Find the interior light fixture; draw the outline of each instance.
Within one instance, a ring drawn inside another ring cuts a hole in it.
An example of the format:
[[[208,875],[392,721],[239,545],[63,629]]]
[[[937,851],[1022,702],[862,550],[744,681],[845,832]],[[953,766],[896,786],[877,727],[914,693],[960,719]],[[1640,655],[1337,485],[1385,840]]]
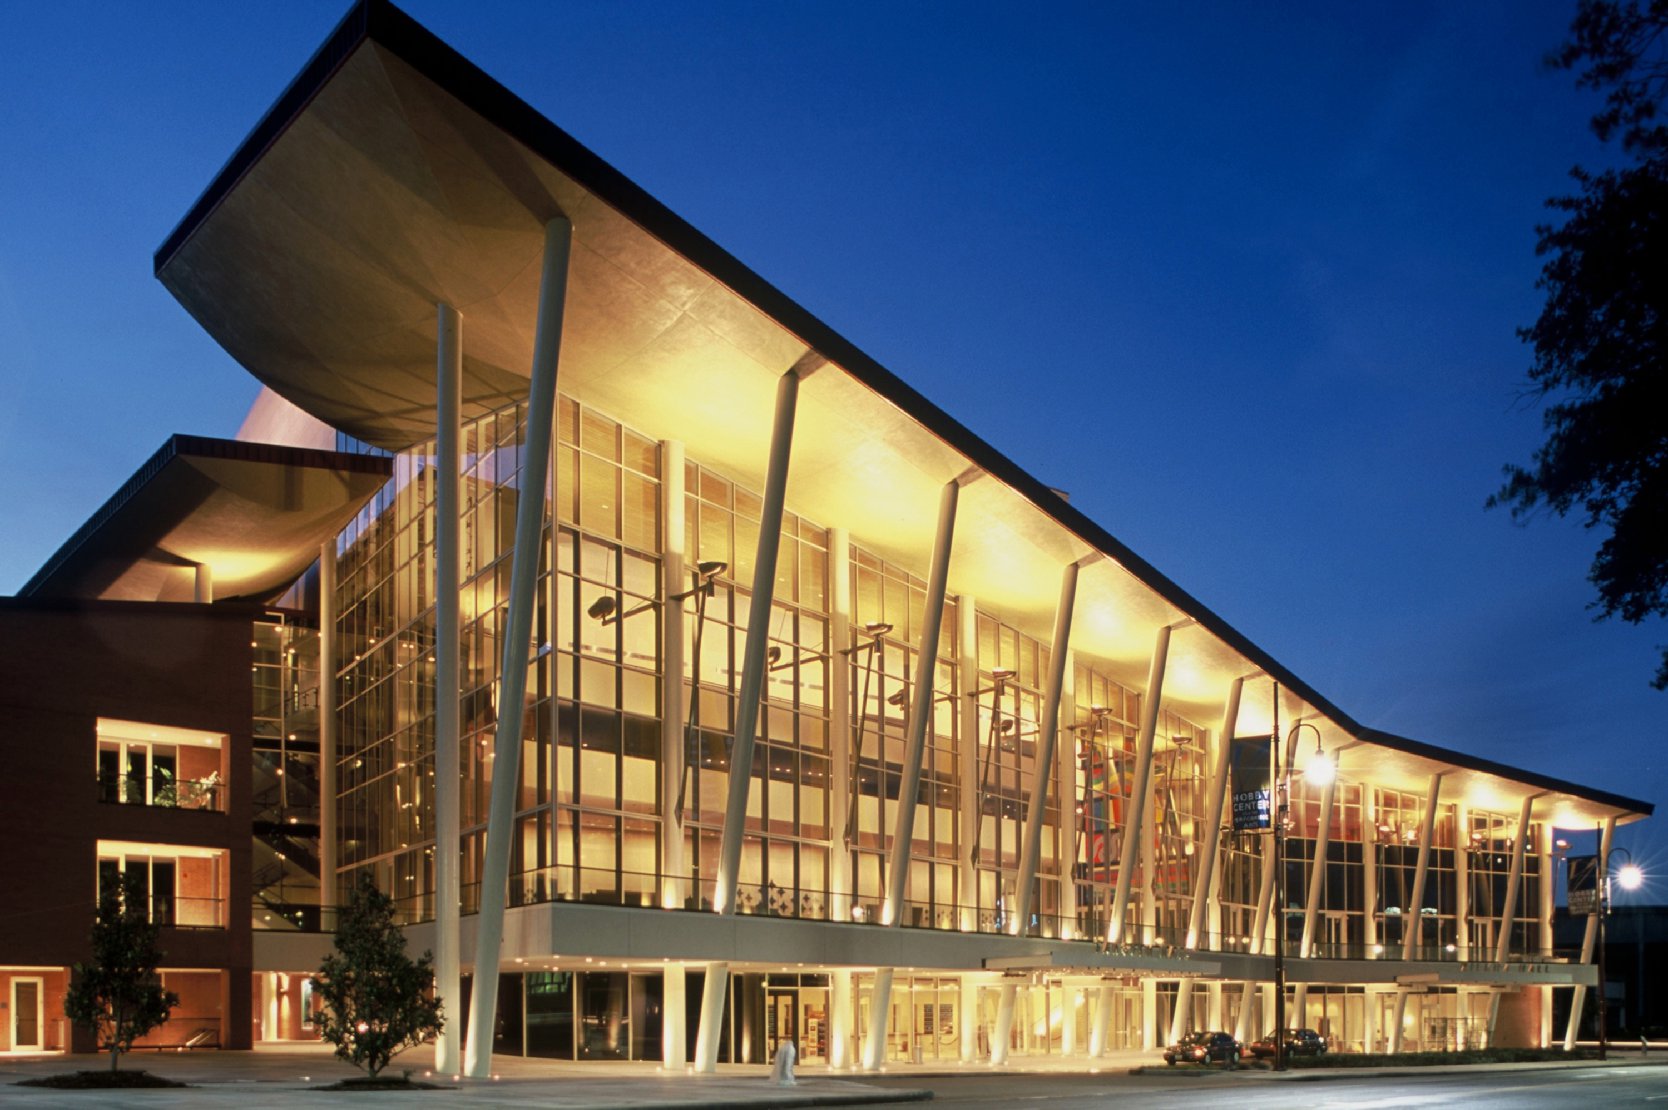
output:
[[[605,621],[617,611],[617,603],[612,595],[604,595],[597,598],[587,609],[587,616],[593,619]]]

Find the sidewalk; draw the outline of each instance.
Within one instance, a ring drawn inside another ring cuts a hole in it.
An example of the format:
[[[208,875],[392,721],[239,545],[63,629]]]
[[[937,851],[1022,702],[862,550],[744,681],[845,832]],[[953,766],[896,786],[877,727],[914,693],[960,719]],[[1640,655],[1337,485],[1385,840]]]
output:
[[[795,1088],[775,1087],[765,1066],[721,1066],[717,1075],[699,1076],[684,1072],[669,1073],[655,1064],[615,1062],[561,1062],[508,1057],[495,1060],[495,1079],[475,1080],[436,1077],[428,1072],[429,1050],[417,1048],[394,1062],[385,1074],[411,1073],[411,1078],[452,1088],[428,1092],[328,1092],[317,1088],[361,1073],[333,1058],[328,1048],[311,1045],[270,1047],[248,1052],[136,1053],[123,1057],[123,1070],[142,1070],[194,1086],[187,1088],[109,1091],[61,1090],[16,1086],[20,1079],[108,1067],[108,1057],[87,1055],[0,1059],[0,1108],[23,1110],[104,1105],[178,1107],[188,1110],[293,1110],[299,1101],[308,1108],[408,1106],[426,1107],[579,1107],[624,1108],[807,1107],[930,1099],[930,1091],[857,1083],[819,1068],[802,1070]]]

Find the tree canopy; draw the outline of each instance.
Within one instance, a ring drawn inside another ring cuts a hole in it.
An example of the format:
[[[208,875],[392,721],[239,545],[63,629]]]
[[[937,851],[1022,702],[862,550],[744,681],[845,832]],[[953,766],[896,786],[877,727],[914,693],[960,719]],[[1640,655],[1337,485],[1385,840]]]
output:
[[[163,988],[157,967],[162,959],[158,927],[149,920],[147,892],[136,876],[124,875],[120,883],[106,884],[100,893],[96,920],[91,935],[92,959],[72,967],[71,984],[65,996],[65,1014],[72,1021],[95,1028],[101,1048],[109,1050],[112,1072],[118,1069],[120,1055],[130,1050],[134,1041],[168,1020],[173,1007],[179,1003],[178,995]]]
[[[323,1007],[318,1019],[321,1036],[336,1047],[336,1056],[362,1069],[373,1079],[399,1052],[438,1036],[444,1025],[441,1002],[433,996],[432,954],[426,952],[415,961],[405,954],[406,937],[395,922],[393,901],[374,886],[368,876],[363,876],[340,912],[333,953],[325,958],[312,982]]]
[[[1528,466],[1506,466],[1506,480],[1488,503],[1506,507],[1520,520],[1544,507],[1561,516],[1576,514],[1588,528],[1606,532],[1589,571],[1600,615],[1637,623],[1668,614],[1668,345],[1663,305],[1668,279],[1668,128],[1658,116],[1668,87],[1668,0],[1580,0],[1567,42],[1547,60],[1557,68],[1578,71],[1577,85],[1604,93],[1604,106],[1590,122],[1600,140],[1619,143],[1623,158],[1601,172],[1571,171],[1579,191],[1547,201],[1562,221],[1537,228],[1537,254],[1545,259],[1539,282],[1546,298],[1536,322],[1518,333],[1534,350],[1529,379],[1531,392],[1547,403],[1542,422],[1547,435]],[[1653,685],[1668,690],[1668,648],[1664,652]]]

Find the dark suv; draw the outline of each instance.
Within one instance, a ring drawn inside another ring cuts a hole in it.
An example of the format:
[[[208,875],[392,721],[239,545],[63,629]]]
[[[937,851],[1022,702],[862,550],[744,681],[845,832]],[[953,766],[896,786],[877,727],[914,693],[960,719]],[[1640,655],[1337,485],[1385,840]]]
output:
[[[1172,1066],[1182,1062],[1208,1064],[1213,1061],[1220,1061],[1232,1066],[1238,1064],[1242,1055],[1240,1043],[1228,1033],[1216,1031],[1191,1033],[1164,1051],[1165,1062]]]
[[[1305,1028],[1289,1028],[1284,1031],[1285,1052],[1289,1055],[1322,1055],[1328,1050],[1327,1040],[1314,1030]],[[1264,1037],[1252,1043],[1249,1048],[1253,1056],[1260,1058],[1272,1057],[1275,1053],[1275,1034],[1271,1032]]]

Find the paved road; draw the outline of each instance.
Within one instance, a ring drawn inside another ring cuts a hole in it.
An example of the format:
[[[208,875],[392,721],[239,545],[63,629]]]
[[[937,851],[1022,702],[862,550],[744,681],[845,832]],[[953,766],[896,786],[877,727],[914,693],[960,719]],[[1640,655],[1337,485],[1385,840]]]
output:
[[[1495,1071],[1489,1073],[1276,1080],[1265,1076],[1195,1075],[1128,1076],[1000,1075],[938,1079],[891,1079],[890,1085],[900,1087],[930,1086],[935,1100],[922,1105],[934,1108],[959,1106],[1049,1110],[1101,1109],[1124,1096],[1138,1097],[1141,1110],[1171,1110],[1231,1106],[1236,1110],[1295,1108],[1325,1110],[1394,1110],[1398,1108],[1463,1108],[1467,1110],[1562,1110],[1581,1107],[1668,1109],[1668,1067],[1647,1067],[1545,1071]]]

